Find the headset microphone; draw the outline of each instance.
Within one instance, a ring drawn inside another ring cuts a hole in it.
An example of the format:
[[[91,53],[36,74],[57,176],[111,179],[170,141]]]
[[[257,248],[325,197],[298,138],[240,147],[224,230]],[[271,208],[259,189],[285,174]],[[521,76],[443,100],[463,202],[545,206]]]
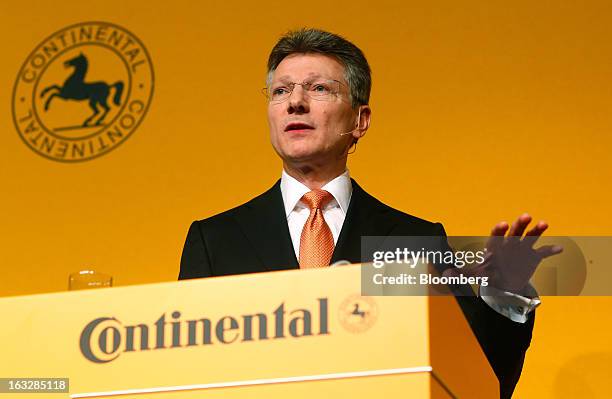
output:
[[[361,109],[359,109],[357,121],[356,127],[352,131],[344,133],[339,133],[339,136],[342,136],[351,134],[358,130],[360,125],[360,119]]]

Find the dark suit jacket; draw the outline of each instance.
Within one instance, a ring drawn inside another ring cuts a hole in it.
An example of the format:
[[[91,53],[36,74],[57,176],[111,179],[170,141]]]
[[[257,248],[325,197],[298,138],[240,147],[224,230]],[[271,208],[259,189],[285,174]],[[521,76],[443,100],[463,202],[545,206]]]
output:
[[[204,220],[194,222],[190,227],[182,255],[179,279],[185,279],[299,268],[291,240],[283,204],[279,180],[271,189],[243,205]],[[530,343],[535,314],[531,314],[529,322],[523,324],[514,322],[494,311],[479,298],[474,296],[456,296],[457,300],[500,382],[500,397],[505,398],[511,396],[520,375],[526,351]],[[361,236],[446,236],[442,224],[429,222],[401,212],[382,203],[364,191],[353,179],[353,190],[348,210],[331,261],[347,260],[353,263],[361,263]]]

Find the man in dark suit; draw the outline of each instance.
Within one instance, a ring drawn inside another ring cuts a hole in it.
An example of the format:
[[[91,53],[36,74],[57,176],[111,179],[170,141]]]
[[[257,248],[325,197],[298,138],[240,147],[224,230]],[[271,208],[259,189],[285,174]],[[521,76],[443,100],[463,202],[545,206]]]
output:
[[[286,34],[275,46],[268,61],[268,118],[272,145],[283,162],[282,177],[271,189],[243,205],[191,225],[183,251],[179,279],[185,279],[312,267],[324,267],[341,260],[357,263],[363,262],[360,245],[362,236],[446,236],[442,224],[429,222],[396,210],[382,203],[364,191],[349,175],[346,165],[349,151],[366,132],[370,124],[371,109],[368,105],[371,82],[369,66],[361,50],[346,40],[334,34],[312,29],[303,29]],[[518,267],[535,269],[537,262],[526,265],[500,265],[493,255],[509,250],[512,245],[506,245],[504,236],[521,237],[532,219],[527,215],[523,215],[510,227],[503,221],[492,230],[491,252],[486,265],[477,272],[491,277],[494,286],[503,290],[499,297],[458,296],[457,300],[500,381],[500,397],[510,397],[521,373],[525,353],[530,343],[537,301],[508,291],[521,293],[531,275],[502,281],[494,278]],[[548,226],[541,221],[526,236],[537,238]],[[526,304],[517,308],[503,302],[506,294]],[[538,253],[539,258],[559,252],[549,248],[547,253]]]

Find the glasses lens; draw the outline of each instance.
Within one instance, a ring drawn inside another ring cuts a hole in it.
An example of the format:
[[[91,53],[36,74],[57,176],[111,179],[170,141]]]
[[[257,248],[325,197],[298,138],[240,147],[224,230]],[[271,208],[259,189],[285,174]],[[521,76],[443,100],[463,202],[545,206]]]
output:
[[[339,90],[339,82],[331,80],[322,80],[311,83],[308,91],[308,95],[314,99],[321,100],[327,100],[331,99],[331,96],[337,94]]]
[[[291,85],[280,83],[275,83],[268,88],[268,97],[271,102],[279,102],[284,101],[288,98],[291,93]]]

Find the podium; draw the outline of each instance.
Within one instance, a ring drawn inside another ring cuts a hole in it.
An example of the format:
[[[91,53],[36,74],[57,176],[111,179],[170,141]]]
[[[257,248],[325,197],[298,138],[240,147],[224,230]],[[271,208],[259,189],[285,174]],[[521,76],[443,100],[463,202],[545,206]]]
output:
[[[295,270],[144,285],[4,298],[0,299],[0,312],[5,316],[0,335],[2,351],[0,374],[5,377],[69,378],[69,397],[176,398],[377,398],[499,398],[497,380],[453,297],[410,296],[406,297],[360,296],[360,265],[350,265],[323,269]],[[52,397],[67,397],[56,393]]]

